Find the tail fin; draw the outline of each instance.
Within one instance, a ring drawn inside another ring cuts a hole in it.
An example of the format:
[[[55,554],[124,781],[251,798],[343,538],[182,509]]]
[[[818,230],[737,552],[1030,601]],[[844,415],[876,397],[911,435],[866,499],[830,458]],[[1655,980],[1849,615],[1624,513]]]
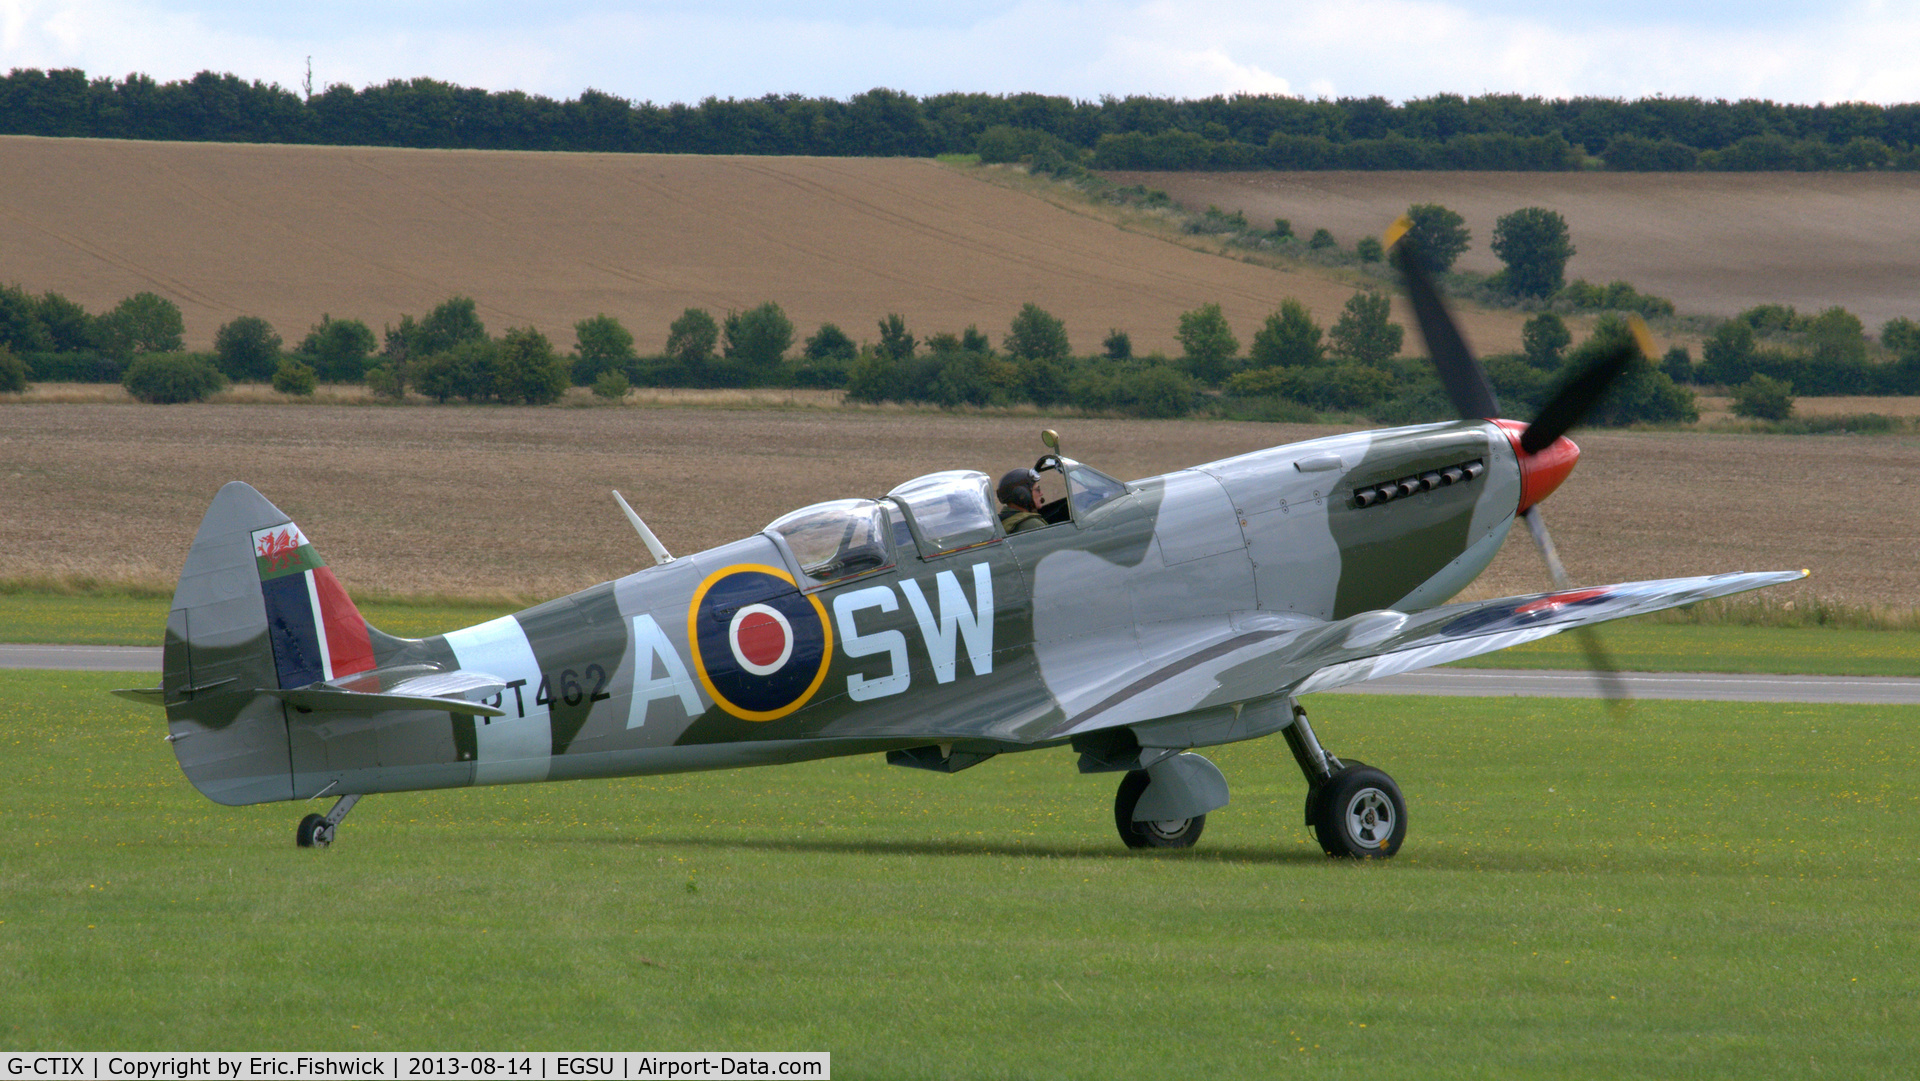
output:
[[[392,640],[369,627],[317,552],[290,518],[244,482],[225,484],[208,508],[190,551],[170,610],[163,657],[163,689],[175,750],[184,771],[199,790],[220,803],[240,804],[293,798],[288,734],[281,700],[259,692],[301,687],[375,668],[375,646]]]

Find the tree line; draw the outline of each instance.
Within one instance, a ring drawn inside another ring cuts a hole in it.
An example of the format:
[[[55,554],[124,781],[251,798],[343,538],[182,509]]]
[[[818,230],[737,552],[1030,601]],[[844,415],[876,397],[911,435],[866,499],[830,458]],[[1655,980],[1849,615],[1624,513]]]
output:
[[[1321,99],[1245,94],[1194,99],[1129,96],[1086,101],[1044,94],[946,93],[922,97],[880,88],[842,100],[789,94],[747,99],[709,97],[695,104],[636,102],[590,88],[566,101],[518,91],[494,92],[422,77],[357,88],[338,83],[306,97],[274,84],[210,72],[163,84],[146,75],[90,78],[79,69],[14,69],[0,80],[0,134],[201,141],[560,151],[897,156],[979,153],[984,160],[1012,160],[1046,148],[1093,167],[1141,169],[1571,169],[1597,164],[1622,170],[1920,169],[1920,103],[1803,105],[1757,100],[1567,98],[1441,94],[1397,104],[1380,97]]]
[[[1322,328],[1298,300],[1286,299],[1265,319],[1246,351],[1217,303],[1179,316],[1179,356],[1135,355],[1128,331],[1111,327],[1098,355],[1074,355],[1063,321],[1029,302],[997,341],[976,326],[918,336],[897,312],[876,321],[874,338],[861,342],[832,322],[805,338],[774,301],[721,317],[690,307],[672,322],[660,351],[644,355],[620,320],[603,313],[576,322],[573,351],[564,355],[531,325],[489,335],[472,298],[458,296],[376,333],[362,321],[323,316],[291,350],[267,320],[243,315],[219,327],[209,355],[182,351],[182,315],[172,300],[144,291],[97,315],[57,293],[36,294],[0,285],[0,391],[20,391],[28,381],[120,381],[139,399],[156,402],[202,400],[230,381],[270,382],[283,393],[312,394],[319,382],[366,384],[381,397],[533,404],[556,402],[571,383],[618,400],[634,386],[844,388],[851,402],[923,402],[944,407],[1069,406],[1100,413],[1172,418],[1200,412],[1246,419],[1306,421],[1330,413],[1397,423],[1446,416],[1446,399],[1424,360],[1402,356],[1403,331],[1390,321],[1387,293],[1371,287],[1355,292],[1331,327]],[[1859,319],[1838,306],[1807,316],[1784,304],[1752,308],[1714,327],[1697,362],[1683,346],[1638,363],[1599,412],[1599,424],[1695,420],[1691,385],[1734,390],[1742,409],[1791,410],[1791,395],[1920,394],[1920,322],[1900,317],[1885,323],[1874,346]],[[1490,246],[1506,267],[1492,276],[1451,275],[1454,290],[1532,309],[1521,353],[1485,358],[1495,390],[1517,416],[1537,409],[1584,358],[1629,334],[1623,314],[1673,315],[1672,303],[1623,283],[1564,282],[1564,266],[1575,250],[1564,218],[1530,206],[1498,218]],[[1408,207],[1406,246],[1435,274],[1447,274],[1473,241],[1461,215],[1435,203]],[[1187,224],[1244,243],[1298,243],[1287,221],[1258,231],[1239,214],[1210,209]],[[1602,312],[1590,340],[1576,349],[1561,312]],[[1385,257],[1379,240],[1365,237],[1343,258],[1377,264]],[[1323,229],[1302,247],[1323,257],[1339,248]],[[1156,193],[1131,187],[1119,193],[1150,202]]]

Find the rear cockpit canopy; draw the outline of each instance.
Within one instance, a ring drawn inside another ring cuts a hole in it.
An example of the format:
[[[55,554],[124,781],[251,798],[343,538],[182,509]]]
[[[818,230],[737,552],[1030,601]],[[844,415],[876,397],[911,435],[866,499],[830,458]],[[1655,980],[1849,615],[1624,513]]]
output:
[[[885,567],[893,563],[887,539],[888,517],[881,502],[868,499],[844,499],[815,504],[786,514],[768,525],[765,532],[780,537],[799,571],[817,583],[844,579]]]

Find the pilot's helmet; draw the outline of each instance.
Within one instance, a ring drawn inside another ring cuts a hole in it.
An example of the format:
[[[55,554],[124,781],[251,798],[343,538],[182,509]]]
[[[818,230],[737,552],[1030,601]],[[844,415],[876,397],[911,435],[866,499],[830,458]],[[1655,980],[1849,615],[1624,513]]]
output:
[[[996,491],[997,498],[1003,503],[1011,506],[1026,507],[1033,507],[1032,491],[1039,481],[1039,476],[1034,470],[1027,468],[1020,468],[1008,472],[1000,479]]]

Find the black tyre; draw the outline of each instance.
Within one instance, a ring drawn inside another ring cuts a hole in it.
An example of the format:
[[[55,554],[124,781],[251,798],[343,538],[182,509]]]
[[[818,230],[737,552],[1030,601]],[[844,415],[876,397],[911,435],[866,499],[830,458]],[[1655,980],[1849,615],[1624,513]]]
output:
[[[1408,827],[1405,800],[1393,779],[1381,770],[1355,763],[1337,772],[1309,795],[1310,818],[1316,838],[1327,855],[1340,858],[1389,858],[1399,850]]]
[[[305,816],[298,825],[296,833],[296,845],[302,848],[326,848],[333,842],[335,827],[327,823],[324,816],[316,812]]]
[[[1180,848],[1192,846],[1201,835],[1205,820],[1204,814],[1190,818],[1165,821],[1133,821],[1134,810],[1150,783],[1150,777],[1146,770],[1134,770],[1127,773],[1119,785],[1114,806],[1115,824],[1123,842],[1130,848]]]

